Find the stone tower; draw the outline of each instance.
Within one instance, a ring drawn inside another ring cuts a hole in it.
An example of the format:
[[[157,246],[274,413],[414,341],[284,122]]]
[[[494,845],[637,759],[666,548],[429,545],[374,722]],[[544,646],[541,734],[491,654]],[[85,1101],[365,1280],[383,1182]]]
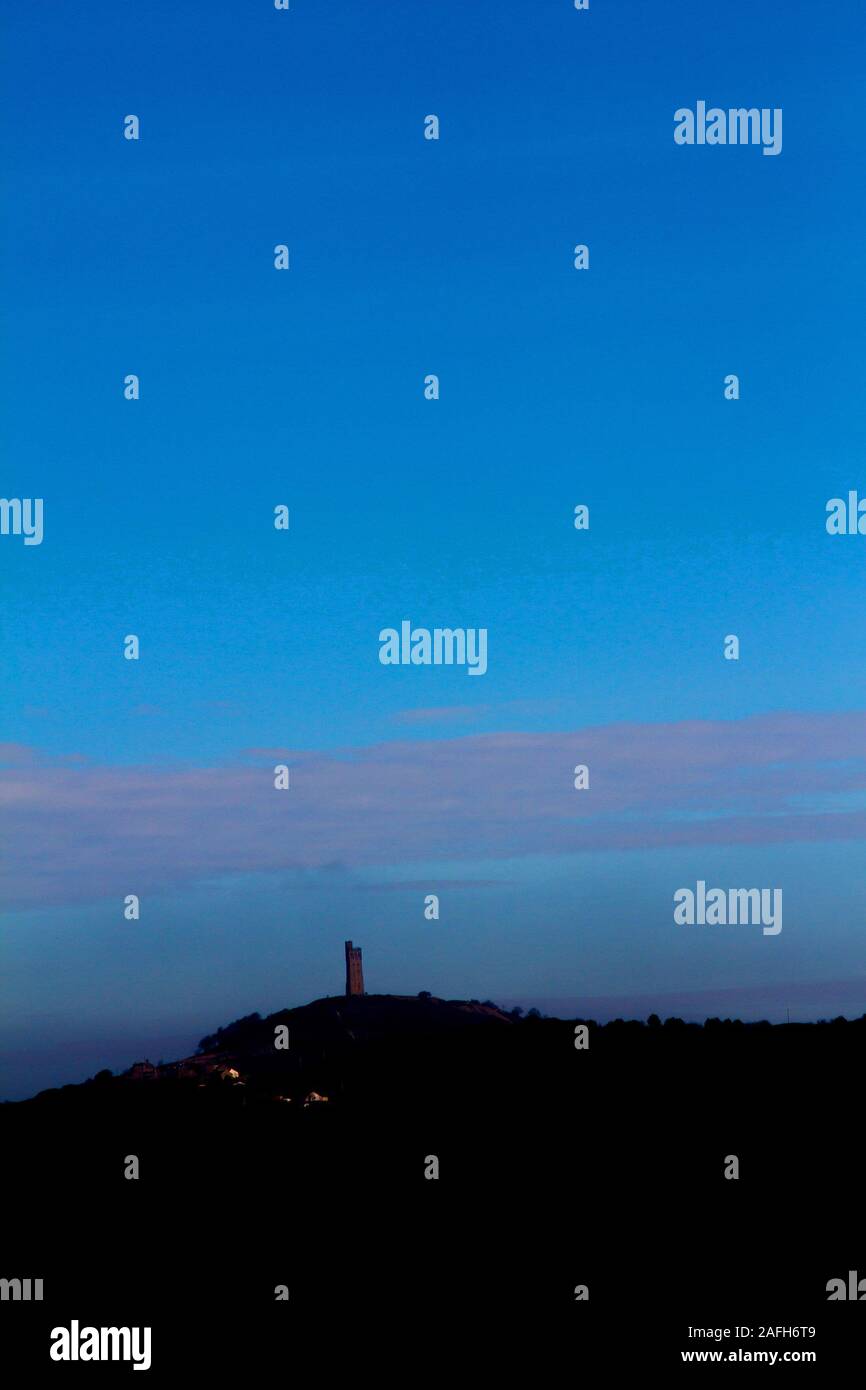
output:
[[[345,942],[346,974],[346,996],[364,995],[362,960],[362,952],[360,947],[354,947],[351,940]]]

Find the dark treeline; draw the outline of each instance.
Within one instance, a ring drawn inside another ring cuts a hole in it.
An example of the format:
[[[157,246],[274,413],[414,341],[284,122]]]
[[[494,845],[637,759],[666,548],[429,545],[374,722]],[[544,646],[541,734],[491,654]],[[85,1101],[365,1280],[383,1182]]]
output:
[[[575,1318],[574,1288],[587,1283],[597,1332],[626,1310],[638,1319],[675,1301],[692,1322],[714,1315],[813,1318],[826,1311],[826,1281],[865,1264],[861,1191],[865,1148],[859,1112],[866,1051],[866,1019],[780,1026],[713,1019],[699,1026],[676,1019],[596,1023],[505,1014],[493,1004],[370,996],[324,1000],[265,1018],[249,1015],[203,1039],[199,1057],[223,1070],[150,1080],[105,1075],[1,1109],[4,1191],[15,1192],[8,1247],[67,1282],[83,1277],[71,1246],[58,1256],[54,1212],[86,1212],[87,1253],[104,1252],[88,1276],[96,1298],[135,1232],[134,1281],[159,1280],[167,1304],[205,1305],[215,1286],[252,1317],[281,1281],[292,1285],[292,1308],[312,1316],[325,1305],[371,1313],[513,1308],[540,1318]],[[182,1232],[180,1263],[165,1259],[167,1231]],[[289,1029],[289,1048],[277,1053],[273,1039],[280,1024]],[[139,1179],[123,1178],[128,1154],[139,1159]],[[424,1177],[431,1155],[438,1161],[438,1179]],[[304,1105],[312,1090],[329,1099]],[[734,1156],[739,1178],[724,1176]]]

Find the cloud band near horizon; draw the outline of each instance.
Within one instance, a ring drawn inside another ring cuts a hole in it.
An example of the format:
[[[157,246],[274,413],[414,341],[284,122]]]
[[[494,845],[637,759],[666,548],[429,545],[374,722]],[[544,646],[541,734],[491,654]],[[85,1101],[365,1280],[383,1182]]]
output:
[[[403,740],[325,752],[278,747],[244,750],[219,767],[96,765],[72,755],[59,760],[16,745],[0,746],[0,891],[6,911],[159,890],[227,874],[276,872],[340,864],[358,868],[443,859],[510,858],[708,844],[748,845],[856,839],[866,836],[866,711],[828,714],[780,712],[727,722],[625,723],[552,733],[498,733],[422,741]],[[291,766],[291,788],[275,791],[272,766],[279,761]],[[590,790],[574,791],[573,768],[580,763],[590,767]]]

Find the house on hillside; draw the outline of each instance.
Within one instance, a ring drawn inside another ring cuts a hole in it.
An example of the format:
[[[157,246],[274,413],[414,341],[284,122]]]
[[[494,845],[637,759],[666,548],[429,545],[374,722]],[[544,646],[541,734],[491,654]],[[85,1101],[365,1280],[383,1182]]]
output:
[[[132,1080],[147,1080],[156,1079],[158,1075],[158,1068],[149,1062],[149,1060],[145,1060],[136,1063],[130,1068],[127,1074]]]

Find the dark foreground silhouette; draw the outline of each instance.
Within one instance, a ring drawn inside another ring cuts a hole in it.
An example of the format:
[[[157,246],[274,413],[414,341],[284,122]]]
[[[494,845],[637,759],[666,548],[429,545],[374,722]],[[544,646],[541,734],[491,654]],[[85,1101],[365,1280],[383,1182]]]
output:
[[[1,1276],[28,1275],[46,1281],[43,1305],[0,1305],[10,1335],[24,1340],[71,1317],[154,1324],[154,1363],[195,1371],[212,1355],[224,1366],[253,1346],[263,1363],[280,1358],[285,1339],[307,1338],[322,1319],[372,1328],[427,1328],[431,1356],[456,1321],[499,1327],[506,1338],[567,1338],[574,1368],[596,1355],[611,1368],[666,1366],[691,1346],[688,1327],[814,1325],[820,1366],[847,1365],[866,1328],[866,1302],[828,1302],[827,1282],[855,1270],[865,1278],[863,1104],[866,1020],[780,1027],[711,1021],[702,1027],[674,1021],[580,1026],[580,1021],[513,1017],[488,1004],[386,996],[327,999],[262,1020],[256,1014],[204,1039],[198,1056],[153,1073],[146,1066],[2,1107],[3,1190],[7,1206]],[[280,1026],[288,1027],[288,1050],[273,1045]],[[138,1158],[138,1179],[124,1177],[130,1156]],[[735,1156],[740,1177],[725,1178]]]

